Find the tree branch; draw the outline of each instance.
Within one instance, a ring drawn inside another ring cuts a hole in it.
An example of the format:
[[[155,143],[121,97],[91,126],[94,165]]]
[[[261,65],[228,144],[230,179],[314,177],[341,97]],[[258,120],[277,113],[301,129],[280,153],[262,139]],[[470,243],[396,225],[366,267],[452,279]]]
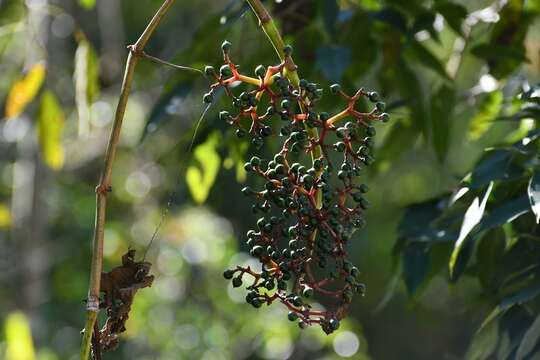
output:
[[[85,360],[89,357],[92,336],[99,309],[99,301],[100,285],[103,257],[103,246],[107,193],[111,191],[110,184],[112,172],[112,167],[120,135],[123,120],[133,80],[134,71],[139,57],[154,31],[170,8],[175,2],[175,0],[165,0],[135,44],[129,47],[130,51],[127,60],[121,90],[114,121],[106,152],[104,168],[99,184],[96,189],[96,211],[93,250],[89,288],[87,302],[87,315],[81,348],[81,360]]]

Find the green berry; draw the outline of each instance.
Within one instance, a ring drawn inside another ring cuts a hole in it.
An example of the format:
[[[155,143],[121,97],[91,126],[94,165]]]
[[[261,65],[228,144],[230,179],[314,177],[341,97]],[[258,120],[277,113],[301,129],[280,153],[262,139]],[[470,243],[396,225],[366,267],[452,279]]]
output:
[[[384,102],[380,101],[376,103],[376,107],[377,111],[382,112],[385,110],[386,106],[386,104]]]
[[[369,94],[368,92],[368,97],[370,101],[375,103],[379,101],[380,98],[378,93],[376,92],[370,92]]]
[[[341,86],[338,84],[334,84],[330,86],[330,91],[334,94],[336,94],[340,92],[341,90]]]
[[[382,113],[379,118],[380,118],[381,121],[386,123],[387,122],[390,120],[390,117],[388,113]]]
[[[306,286],[302,292],[302,295],[307,298],[313,296],[314,292],[313,288],[309,287]]]
[[[226,40],[222,43],[221,48],[224,53],[228,53],[230,51],[231,47],[231,43],[228,41]]]
[[[220,67],[220,75],[225,78],[228,77],[230,77],[232,75],[232,71],[229,65],[225,64]]]
[[[298,315],[297,313],[293,311],[289,311],[288,313],[288,317],[289,321],[296,321],[298,319]]]
[[[259,157],[255,156],[250,159],[250,164],[253,166],[259,166],[261,162],[261,159]]]
[[[225,270],[223,274],[224,278],[228,280],[232,279],[234,275],[234,271],[229,269],[227,270]]]
[[[209,93],[204,94],[203,98],[203,102],[206,103],[212,103],[213,99],[213,94],[209,92]]]
[[[294,48],[290,45],[285,45],[283,49],[283,51],[285,55],[285,56],[289,56],[292,55],[293,49]]]
[[[242,284],[242,280],[240,276],[233,278],[232,283],[233,287],[235,287],[236,288],[241,286]]]
[[[205,74],[208,76],[214,76],[216,74],[215,70],[213,66],[206,66],[204,69]]]
[[[337,330],[339,328],[340,324],[339,320],[335,319],[337,318],[333,318],[329,320],[329,325],[332,330]]]
[[[374,127],[370,126],[369,125],[366,129],[366,134],[371,137],[375,136],[376,135],[376,131]]]
[[[255,70],[256,77],[257,76],[261,78],[265,76],[266,70],[264,66],[262,65],[258,65]]]

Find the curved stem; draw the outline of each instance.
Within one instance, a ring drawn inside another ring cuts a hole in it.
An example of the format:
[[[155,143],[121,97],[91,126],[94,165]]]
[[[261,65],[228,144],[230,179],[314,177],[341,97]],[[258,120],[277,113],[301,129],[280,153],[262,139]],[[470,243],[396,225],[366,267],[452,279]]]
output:
[[[104,168],[99,184],[96,189],[96,215],[90,281],[87,302],[87,315],[81,347],[81,360],[86,360],[89,356],[92,336],[99,309],[99,298],[103,256],[103,245],[107,195],[111,190],[110,185],[113,165],[120,134],[133,79],[135,68],[144,48],[162,19],[176,0],[165,0],[135,44],[128,47],[130,51],[127,60],[121,90],[114,121],[106,152]]]

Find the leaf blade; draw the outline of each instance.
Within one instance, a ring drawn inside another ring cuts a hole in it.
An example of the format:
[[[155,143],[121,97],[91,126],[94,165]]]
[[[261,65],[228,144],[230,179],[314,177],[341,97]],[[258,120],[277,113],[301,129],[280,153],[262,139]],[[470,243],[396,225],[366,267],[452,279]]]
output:
[[[536,222],[539,223],[540,221],[540,170],[531,177],[528,187],[528,191],[527,189],[530,205],[532,210],[536,217]]]
[[[16,81],[11,88],[7,97],[5,115],[8,120],[16,117],[22,113],[30,102],[35,98],[44,81],[46,72],[46,68],[45,64],[40,62],[32,66],[25,76]]]

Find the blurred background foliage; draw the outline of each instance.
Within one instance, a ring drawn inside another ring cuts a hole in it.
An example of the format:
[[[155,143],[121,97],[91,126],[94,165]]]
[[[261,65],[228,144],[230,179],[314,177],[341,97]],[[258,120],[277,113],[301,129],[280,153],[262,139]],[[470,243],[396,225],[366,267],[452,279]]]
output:
[[[368,226],[351,243],[351,252],[367,286],[367,296],[356,299],[342,329],[328,338],[315,328],[302,331],[286,320],[286,311],[278,306],[256,310],[243,303],[244,294],[222,279],[221,273],[229,264],[251,261],[245,252],[244,235],[255,219],[248,201],[239,194],[246,178],[241,166],[254,149],[237,139],[217,117],[222,100],[218,100],[203,119],[194,138],[194,130],[203,110],[201,97],[209,84],[202,78],[142,60],[138,66],[114,169],[105,236],[105,269],[115,266],[129,245],[143,253],[172,195],[171,209],[147,258],[154,263],[155,284],[137,295],[121,347],[105,358],[192,359],[390,359],[533,358],[539,354],[539,238],[537,222],[539,195],[537,120],[540,112],[536,84],[540,79],[539,0],[284,0],[266,2],[288,42],[293,45],[301,76],[322,84],[340,82],[347,91],[363,86],[380,92],[390,111],[393,123],[377,129],[376,162],[365,178],[371,187]],[[12,359],[77,359],[89,275],[96,186],[118,94],[128,45],[135,41],[161,1],[53,0],[0,0],[0,97],[3,117],[0,124],[0,358]],[[177,2],[147,47],[147,53],[175,63],[197,67],[221,64],[219,46],[225,38],[233,43],[232,57],[247,74],[257,65],[276,63],[276,55],[242,0]],[[320,104],[330,110],[341,107],[329,95]]]

